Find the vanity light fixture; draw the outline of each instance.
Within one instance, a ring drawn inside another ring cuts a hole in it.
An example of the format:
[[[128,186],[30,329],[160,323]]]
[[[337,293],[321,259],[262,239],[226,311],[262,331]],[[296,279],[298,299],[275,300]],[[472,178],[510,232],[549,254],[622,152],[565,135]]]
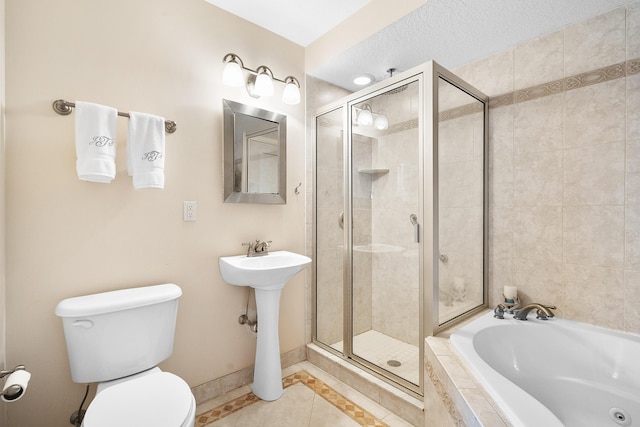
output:
[[[271,71],[268,67],[264,66],[260,66],[256,69],[257,73],[255,80],[254,93],[260,97],[265,96],[273,96],[274,90],[273,79],[273,75]]]
[[[244,67],[240,58],[235,55],[226,55],[225,60],[229,57],[229,59],[226,63],[223,73],[223,84],[227,86],[235,87],[239,87],[245,84],[244,78],[242,70]]]
[[[387,117],[381,114],[374,118],[374,127],[379,130],[384,130],[388,129],[388,125],[389,125]]]
[[[283,91],[282,99],[285,104],[294,105],[299,104],[301,100],[300,87],[299,83],[295,77],[289,76],[285,80],[285,87]]]
[[[384,130],[388,129],[389,123],[388,118],[384,114],[380,113],[376,113],[372,111],[370,104],[365,104],[360,108],[358,107],[354,107],[355,112],[353,120],[354,124],[362,126],[373,126],[379,130]]]
[[[257,97],[266,96],[272,96],[274,92],[273,80],[285,84],[282,96],[282,100],[285,104],[292,105],[299,104],[301,99],[300,90],[300,82],[293,76],[288,76],[283,80],[276,78],[269,67],[262,65],[255,70],[245,67],[242,61],[238,55],[231,53],[224,55],[223,62],[225,65],[223,73],[223,84],[234,87],[242,86],[246,84],[247,90],[251,96]],[[245,84],[243,70],[247,71],[251,74]]]
[[[357,120],[358,124],[364,126],[368,126],[372,125],[374,120],[371,108],[369,104],[365,104],[362,108],[362,109],[358,115]]]

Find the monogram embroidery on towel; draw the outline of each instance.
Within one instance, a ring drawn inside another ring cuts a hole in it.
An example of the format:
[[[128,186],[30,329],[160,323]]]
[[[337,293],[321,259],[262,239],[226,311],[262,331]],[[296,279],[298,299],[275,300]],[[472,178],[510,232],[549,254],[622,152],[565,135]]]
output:
[[[152,162],[163,157],[163,153],[156,151],[151,151],[143,154],[142,160],[146,160],[150,162]]]
[[[94,145],[97,147],[102,147],[107,146],[105,145],[111,146],[115,143],[113,139],[106,136],[96,136],[92,138],[92,139],[89,143],[89,145]]]

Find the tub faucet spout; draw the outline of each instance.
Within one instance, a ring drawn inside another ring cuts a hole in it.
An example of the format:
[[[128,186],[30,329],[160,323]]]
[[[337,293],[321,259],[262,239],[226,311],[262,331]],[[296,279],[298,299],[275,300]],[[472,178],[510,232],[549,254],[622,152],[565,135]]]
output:
[[[519,310],[514,313],[514,318],[520,320],[527,320],[527,316],[532,309],[537,309],[537,318],[542,320],[546,320],[550,317],[554,317],[553,309],[554,310],[557,308],[554,306],[547,306],[537,303],[532,303],[526,305]]]

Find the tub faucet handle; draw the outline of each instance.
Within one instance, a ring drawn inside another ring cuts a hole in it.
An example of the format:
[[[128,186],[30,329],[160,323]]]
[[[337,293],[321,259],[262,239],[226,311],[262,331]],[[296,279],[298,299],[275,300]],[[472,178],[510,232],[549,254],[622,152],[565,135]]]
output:
[[[541,310],[537,310],[536,314],[536,318],[542,320],[548,320],[548,316],[543,312]]]

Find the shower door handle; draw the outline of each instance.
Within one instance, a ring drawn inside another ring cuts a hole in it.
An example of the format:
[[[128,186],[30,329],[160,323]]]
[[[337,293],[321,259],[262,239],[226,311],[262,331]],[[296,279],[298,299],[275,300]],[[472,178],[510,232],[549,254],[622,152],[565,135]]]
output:
[[[411,214],[409,218],[414,227],[414,237],[415,243],[419,243],[420,226],[417,219],[417,215],[415,214]]]

